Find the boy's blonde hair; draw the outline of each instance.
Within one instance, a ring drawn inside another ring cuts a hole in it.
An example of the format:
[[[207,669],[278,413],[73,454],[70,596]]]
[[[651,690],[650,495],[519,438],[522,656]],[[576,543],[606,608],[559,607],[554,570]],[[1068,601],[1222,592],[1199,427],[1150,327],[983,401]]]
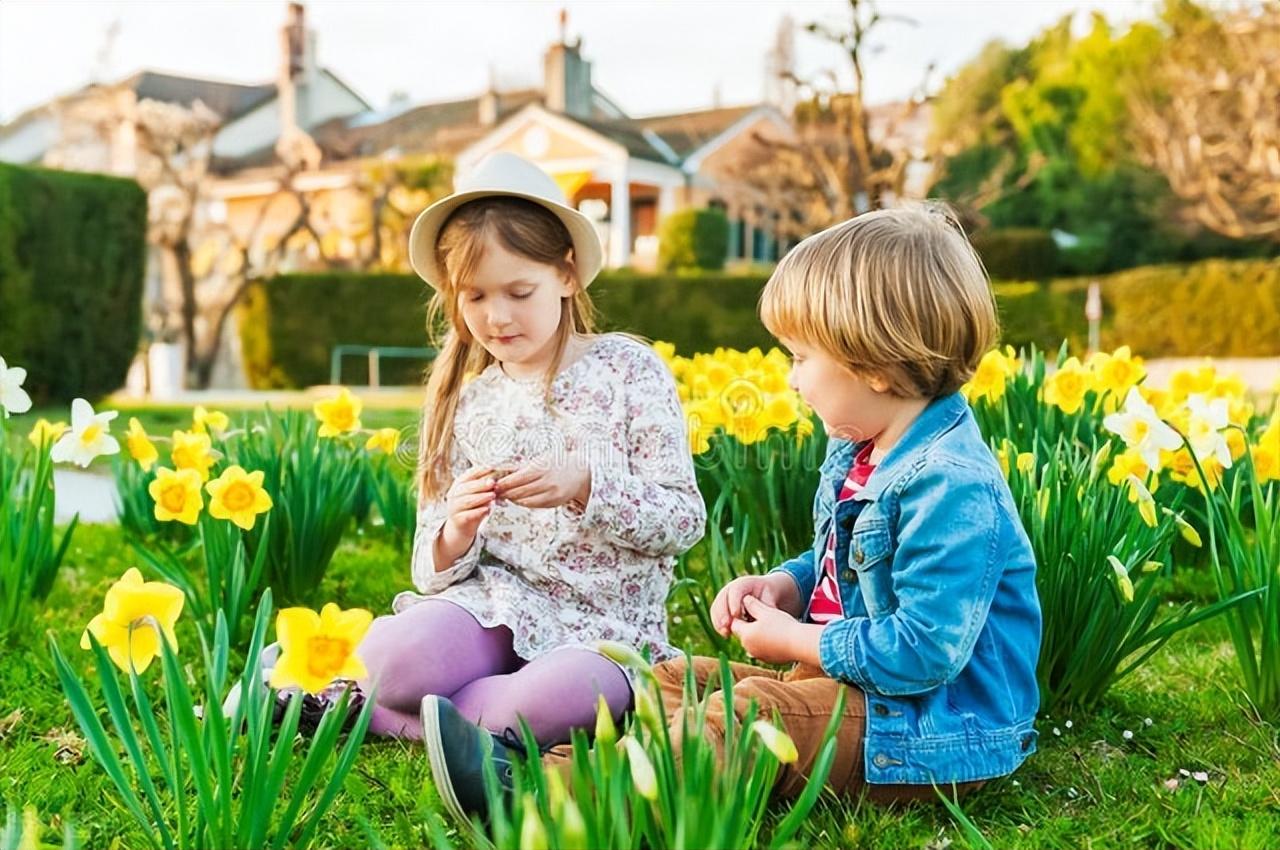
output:
[[[938,203],[913,203],[863,214],[805,239],[781,260],[762,293],[759,308],[763,324],[776,336],[820,348],[859,376],[884,379],[894,396],[934,398],[956,391],[971,377],[982,355],[994,344],[998,329],[993,297],[983,265],[950,210]]]

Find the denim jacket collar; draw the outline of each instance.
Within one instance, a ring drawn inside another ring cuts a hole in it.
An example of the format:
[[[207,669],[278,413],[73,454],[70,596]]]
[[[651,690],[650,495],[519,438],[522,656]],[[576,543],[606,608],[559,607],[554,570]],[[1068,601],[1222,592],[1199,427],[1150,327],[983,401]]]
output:
[[[855,495],[855,499],[866,501],[875,501],[885,487],[893,481],[902,471],[898,468],[917,457],[920,451],[930,445],[959,422],[967,409],[967,402],[959,392],[934,399],[911,424],[901,438],[889,451],[877,466],[862,489]],[[834,461],[837,455],[841,456],[845,470],[852,461],[853,454],[863,443],[855,444],[851,443],[834,452],[828,461]]]

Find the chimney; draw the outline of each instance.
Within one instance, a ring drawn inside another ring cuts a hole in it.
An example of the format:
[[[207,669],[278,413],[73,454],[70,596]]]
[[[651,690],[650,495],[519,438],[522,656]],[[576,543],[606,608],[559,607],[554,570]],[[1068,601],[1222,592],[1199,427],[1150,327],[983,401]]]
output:
[[[304,5],[298,2],[292,2],[288,5],[286,22],[281,31],[281,64],[277,83],[280,103],[281,127],[282,136],[293,130],[306,129],[310,123],[312,114],[310,103],[312,95],[312,83],[316,75],[315,60],[315,34],[306,30]]]
[[[496,124],[500,105],[500,101],[494,69],[490,65],[488,87],[479,99],[478,105],[479,121],[482,126],[492,126]]]
[[[582,38],[577,39],[571,44],[567,42],[567,11],[562,9],[559,16],[560,26],[560,40],[549,47],[544,59],[544,97],[546,108],[576,117],[587,118],[591,117],[592,91],[590,63],[583,59],[581,53]]]

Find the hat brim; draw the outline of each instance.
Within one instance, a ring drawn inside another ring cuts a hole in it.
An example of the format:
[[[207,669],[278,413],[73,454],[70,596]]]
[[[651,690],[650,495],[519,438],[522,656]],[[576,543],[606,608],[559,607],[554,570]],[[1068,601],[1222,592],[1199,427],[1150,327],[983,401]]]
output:
[[[448,196],[434,203],[419,214],[411,230],[409,241],[409,253],[410,265],[421,278],[436,290],[443,284],[442,271],[438,266],[436,246],[440,231],[451,214],[459,207],[471,201],[488,197],[510,197],[521,198],[538,204],[553,214],[565,225],[573,245],[576,274],[579,285],[585,290],[599,273],[603,264],[603,252],[598,233],[592,221],[577,210],[536,195],[504,190],[479,189]]]

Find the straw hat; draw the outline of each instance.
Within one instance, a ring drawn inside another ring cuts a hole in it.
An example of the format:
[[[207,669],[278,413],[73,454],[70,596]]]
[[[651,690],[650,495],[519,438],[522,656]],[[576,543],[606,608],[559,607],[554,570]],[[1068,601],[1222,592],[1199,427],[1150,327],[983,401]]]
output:
[[[486,156],[473,171],[457,180],[455,193],[431,205],[418,216],[411,231],[409,243],[410,263],[415,272],[434,288],[441,287],[441,271],[437,265],[436,244],[441,229],[454,211],[467,202],[488,197],[509,197],[522,198],[538,204],[554,214],[566,227],[573,245],[575,266],[579,285],[585,289],[601,270],[603,254],[598,234],[592,220],[567,204],[563,193],[553,179],[534,164],[512,153],[496,152]]]

